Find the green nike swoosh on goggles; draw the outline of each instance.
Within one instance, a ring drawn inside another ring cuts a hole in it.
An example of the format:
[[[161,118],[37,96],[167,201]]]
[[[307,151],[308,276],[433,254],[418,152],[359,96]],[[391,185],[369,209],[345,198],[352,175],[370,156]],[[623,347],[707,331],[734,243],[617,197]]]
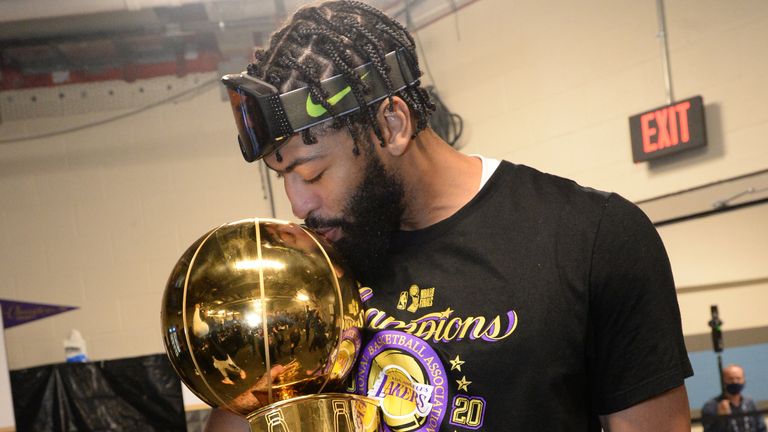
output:
[[[321,81],[321,86],[331,96],[327,101],[333,109],[333,113],[328,112],[319,103],[315,103],[310,96],[309,87],[303,87],[282,94],[273,86],[244,73],[225,75],[222,79],[230,99],[238,131],[238,141],[243,156],[248,163],[258,160],[271,153],[284,143],[291,135],[337,117],[352,113],[360,109],[357,99],[349,94],[351,89],[344,76],[340,74]],[[418,77],[413,60],[405,49],[400,48],[387,54],[384,59],[391,69],[392,94],[418,82]],[[354,69],[354,73],[366,79],[372,91],[365,96],[366,105],[370,105],[381,100],[390,94],[383,80],[379,75],[372,63],[367,63]]]

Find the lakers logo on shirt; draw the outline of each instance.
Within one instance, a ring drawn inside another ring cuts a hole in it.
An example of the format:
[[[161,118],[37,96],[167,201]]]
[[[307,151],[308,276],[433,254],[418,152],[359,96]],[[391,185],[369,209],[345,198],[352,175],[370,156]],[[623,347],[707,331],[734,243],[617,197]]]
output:
[[[446,412],[447,384],[445,368],[434,350],[422,340],[408,334],[397,331],[383,331],[377,334],[362,351],[356,382],[357,392],[378,399],[382,410],[386,430],[402,432],[437,430],[442,422]]]
[[[395,419],[408,419],[414,416],[425,417],[433,407],[430,402],[434,387],[427,384],[419,384],[403,367],[391,364],[384,367],[378,375],[375,382],[368,392],[368,396],[379,399],[381,407],[385,415]],[[387,353],[386,355],[398,355],[398,353]],[[418,378],[423,380],[423,376]]]

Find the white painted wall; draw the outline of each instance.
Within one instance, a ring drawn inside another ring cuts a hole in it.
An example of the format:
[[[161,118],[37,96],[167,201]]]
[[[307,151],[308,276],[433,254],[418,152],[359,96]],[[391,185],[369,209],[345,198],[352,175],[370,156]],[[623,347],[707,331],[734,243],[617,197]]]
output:
[[[765,312],[768,305],[768,227],[768,203],[681,223],[663,226],[659,230],[667,248],[678,288],[684,332],[688,334],[708,333],[710,329],[707,324],[710,319],[710,305],[717,304],[726,330],[733,330],[768,326],[768,316]]]
[[[764,145],[768,129],[768,110],[764,104],[768,89],[768,12],[768,3],[761,0],[714,1],[665,0],[674,93],[679,100],[701,93],[706,106],[710,146],[707,152],[674,163],[632,164],[627,117],[666,103],[657,31],[656,0],[588,0],[575,3],[566,0],[534,1],[481,0],[421,31],[419,36],[438,88],[447,105],[465,118],[468,128],[465,150],[528,164],[600,189],[616,191],[635,201],[768,167],[768,146]]]

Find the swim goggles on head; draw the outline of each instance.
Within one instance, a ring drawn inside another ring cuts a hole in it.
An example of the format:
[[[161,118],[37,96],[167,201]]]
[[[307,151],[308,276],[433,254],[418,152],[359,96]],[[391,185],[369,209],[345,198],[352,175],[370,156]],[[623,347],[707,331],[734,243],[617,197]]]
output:
[[[310,96],[309,87],[304,87],[280,94],[277,88],[244,72],[239,74],[225,75],[222,79],[230,99],[238,131],[238,140],[241,151],[246,161],[251,162],[260,159],[276,150],[291,136],[296,133],[332,119],[360,110],[360,106],[344,76],[340,74],[321,81],[321,85],[330,97],[326,100],[332,109],[332,113]],[[391,92],[395,93],[418,82],[418,77],[413,59],[403,47],[387,54],[384,59],[390,68]],[[365,96],[366,107],[390,95],[390,92],[374,66],[369,62],[354,69],[354,73],[367,82],[371,90]]]

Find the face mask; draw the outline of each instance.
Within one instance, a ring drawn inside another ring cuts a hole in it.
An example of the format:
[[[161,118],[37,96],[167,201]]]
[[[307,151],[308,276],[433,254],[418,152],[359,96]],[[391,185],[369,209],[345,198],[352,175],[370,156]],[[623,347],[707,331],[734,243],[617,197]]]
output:
[[[744,386],[744,384],[735,383],[731,383],[726,385],[726,390],[729,394],[734,395],[739,395],[742,390]]]

